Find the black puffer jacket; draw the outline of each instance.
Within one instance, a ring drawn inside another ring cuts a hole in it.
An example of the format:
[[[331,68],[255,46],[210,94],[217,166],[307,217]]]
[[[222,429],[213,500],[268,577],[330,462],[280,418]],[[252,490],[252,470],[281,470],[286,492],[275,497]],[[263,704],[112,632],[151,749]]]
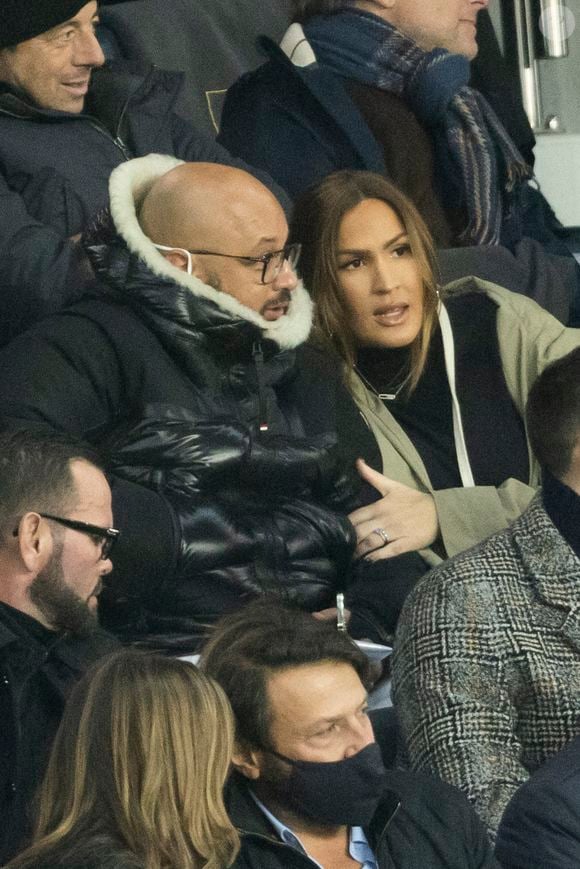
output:
[[[336,592],[346,585],[355,536],[349,521],[334,510],[347,502],[352,492],[331,439],[323,433],[312,439],[292,397],[300,391],[293,350],[308,337],[312,305],[302,286],[294,291],[288,315],[273,323],[169,264],[140,232],[135,216],[134,187],[144,193],[153,180],[181,161],[156,155],[120,166],[111,178],[111,219],[105,217],[87,235],[88,251],[96,272],[110,287],[108,297],[82,303],[37,325],[0,356],[3,373],[0,402],[4,416],[37,421],[74,432],[108,448],[117,481],[113,488],[115,520],[125,530],[110,587],[117,612],[120,596],[127,600],[135,631],[190,631],[259,593],[271,591],[288,596],[310,610],[331,606]]]

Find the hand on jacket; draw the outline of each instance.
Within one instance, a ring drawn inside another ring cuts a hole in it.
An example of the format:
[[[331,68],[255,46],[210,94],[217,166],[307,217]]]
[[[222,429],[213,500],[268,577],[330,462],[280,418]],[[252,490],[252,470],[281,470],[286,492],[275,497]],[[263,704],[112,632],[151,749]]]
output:
[[[432,496],[426,493],[422,493],[396,481],[390,479],[370,467],[360,458],[356,464],[361,476],[383,496],[378,501],[354,511],[349,516],[357,535],[357,546],[356,555],[371,560],[379,560],[428,547],[435,542],[439,534],[439,524],[434,500]],[[375,529],[382,529],[388,539],[387,543]]]

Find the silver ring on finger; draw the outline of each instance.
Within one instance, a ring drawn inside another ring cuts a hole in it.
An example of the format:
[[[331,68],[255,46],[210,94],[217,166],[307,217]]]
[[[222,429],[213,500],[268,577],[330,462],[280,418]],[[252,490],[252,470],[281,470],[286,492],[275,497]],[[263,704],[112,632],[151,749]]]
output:
[[[378,527],[371,532],[379,536],[383,542],[383,546],[386,546],[389,542],[389,538],[384,528]]]

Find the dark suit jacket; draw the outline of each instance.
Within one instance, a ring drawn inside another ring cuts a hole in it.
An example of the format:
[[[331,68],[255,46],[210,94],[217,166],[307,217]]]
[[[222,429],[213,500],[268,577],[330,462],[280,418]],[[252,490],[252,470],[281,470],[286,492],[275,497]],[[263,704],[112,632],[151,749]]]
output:
[[[503,869],[577,869],[580,865],[580,736],[571,742],[536,772],[515,794],[504,813],[498,833],[496,852]]]

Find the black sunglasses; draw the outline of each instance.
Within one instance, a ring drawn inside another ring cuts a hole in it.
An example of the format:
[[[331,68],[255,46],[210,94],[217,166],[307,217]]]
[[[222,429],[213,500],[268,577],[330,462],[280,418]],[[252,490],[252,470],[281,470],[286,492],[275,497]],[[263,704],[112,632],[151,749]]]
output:
[[[114,528],[105,528],[81,521],[69,519],[57,516],[51,514],[39,513],[41,517],[57,522],[63,526],[87,535],[102,540],[101,559],[105,560],[109,557],[114,546],[119,537],[121,532]]]

